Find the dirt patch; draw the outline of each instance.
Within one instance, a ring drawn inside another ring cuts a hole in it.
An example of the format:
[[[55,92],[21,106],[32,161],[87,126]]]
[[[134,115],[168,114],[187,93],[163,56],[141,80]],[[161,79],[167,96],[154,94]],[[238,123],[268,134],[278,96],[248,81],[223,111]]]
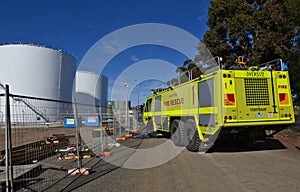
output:
[[[286,129],[274,135],[274,138],[278,140],[288,148],[291,149],[295,149],[300,150],[300,133],[295,131],[295,130],[290,129]]]
[[[63,134],[66,136],[74,136],[75,134],[75,129],[65,128],[13,128],[11,132],[12,146],[13,147],[15,147],[35,142],[39,141],[56,134]],[[5,130],[1,128],[0,133],[0,150],[4,150],[5,148]]]

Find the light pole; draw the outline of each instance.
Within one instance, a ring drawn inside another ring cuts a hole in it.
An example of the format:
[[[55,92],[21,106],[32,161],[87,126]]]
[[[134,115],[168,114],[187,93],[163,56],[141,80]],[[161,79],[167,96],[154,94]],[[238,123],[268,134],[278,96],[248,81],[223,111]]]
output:
[[[126,110],[125,108],[126,113],[125,111],[126,115],[125,122],[126,128],[128,128],[128,83],[126,83],[128,82],[124,83],[124,85],[126,88],[126,101],[125,106]]]
[[[136,121],[139,122],[139,91],[137,88],[137,106],[135,110],[137,111],[135,111],[136,115]],[[137,84],[139,84],[139,80],[133,80],[137,82]]]
[[[138,94],[137,101],[137,107],[139,104],[139,90],[137,90]],[[139,84],[139,80],[135,80],[137,79],[133,80],[138,83],[136,84]]]

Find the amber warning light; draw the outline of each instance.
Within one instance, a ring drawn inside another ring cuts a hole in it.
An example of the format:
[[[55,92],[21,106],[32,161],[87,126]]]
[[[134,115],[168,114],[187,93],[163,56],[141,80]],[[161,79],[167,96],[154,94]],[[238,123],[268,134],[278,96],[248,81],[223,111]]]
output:
[[[232,105],[230,106],[235,105],[235,95],[233,94],[225,94],[224,97],[225,101],[225,105],[230,105],[228,106]]]
[[[279,93],[279,96],[280,104],[289,104],[288,95],[287,93]]]

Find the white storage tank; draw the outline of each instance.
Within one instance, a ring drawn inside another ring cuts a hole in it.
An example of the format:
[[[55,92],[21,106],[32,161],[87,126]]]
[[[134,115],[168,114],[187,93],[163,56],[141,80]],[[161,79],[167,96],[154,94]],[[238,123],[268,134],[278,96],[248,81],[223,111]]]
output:
[[[87,115],[100,112],[100,107],[101,105],[101,112],[106,112],[108,93],[108,79],[106,76],[86,71],[77,71],[76,74],[76,84],[75,89],[76,95],[76,102],[79,104],[85,104],[89,105],[85,107],[81,105],[77,105],[79,113]],[[99,106],[99,107],[95,107],[95,106]]]
[[[21,44],[13,44],[9,45],[0,45],[0,82],[3,84],[9,84],[11,93],[46,98],[60,100],[72,100],[72,88],[76,70],[76,59],[75,57],[60,50],[56,50],[40,46]]]
[[[73,84],[76,70],[76,58],[73,56],[60,50],[40,46],[25,44],[11,44],[7,45],[0,45],[0,83],[3,85],[8,84],[10,87],[10,93],[20,95],[58,100],[71,101],[72,97]],[[49,117],[50,114],[53,116],[58,113],[57,103],[47,103],[46,106],[33,106],[35,105],[39,105],[38,102],[34,104],[28,103],[34,107],[46,107],[42,109],[43,115],[48,116],[48,121],[55,120],[54,117]],[[3,105],[3,99],[0,104]],[[3,111],[2,106],[0,111]],[[48,111],[52,108],[53,107],[52,111]]]

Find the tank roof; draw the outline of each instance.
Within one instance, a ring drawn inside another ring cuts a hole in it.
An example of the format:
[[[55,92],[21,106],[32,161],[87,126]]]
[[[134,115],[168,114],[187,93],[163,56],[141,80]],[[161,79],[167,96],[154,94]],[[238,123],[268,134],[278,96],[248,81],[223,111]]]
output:
[[[52,47],[40,44],[29,43],[25,42],[10,42],[8,43],[0,43],[0,47],[6,47],[6,46],[8,47],[13,46],[28,47],[32,47],[48,49],[54,51],[56,51],[64,53],[69,55],[73,57],[77,60],[77,57],[73,54],[65,51],[61,49],[57,49]]]

